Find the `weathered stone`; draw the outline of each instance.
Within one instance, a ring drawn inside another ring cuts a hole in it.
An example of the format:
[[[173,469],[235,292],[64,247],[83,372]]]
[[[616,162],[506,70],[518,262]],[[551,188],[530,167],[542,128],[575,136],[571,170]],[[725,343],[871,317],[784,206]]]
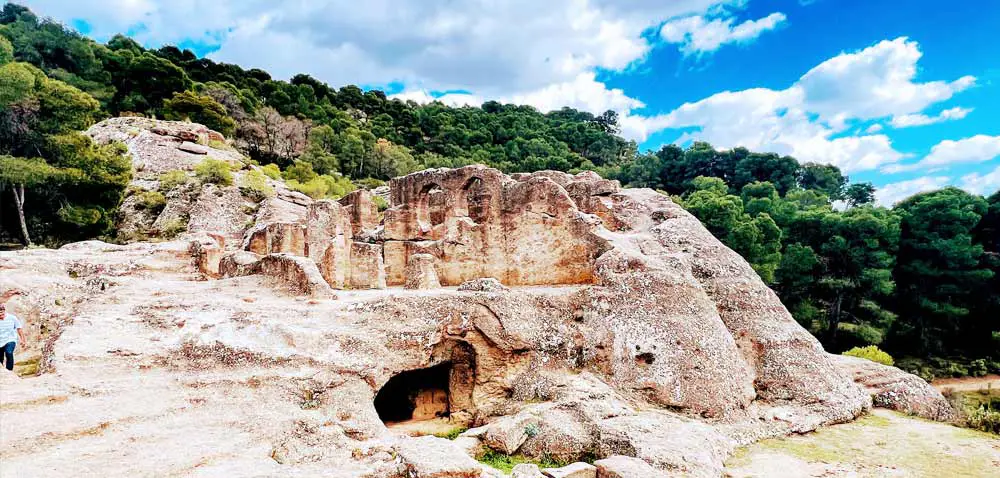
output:
[[[512,470],[511,478],[545,478],[538,466],[534,464],[520,464],[515,466]]]
[[[466,455],[456,446],[451,441],[431,436],[402,439],[398,446],[398,453],[405,467],[407,477],[418,478],[479,478],[483,471],[482,465]]]
[[[513,417],[505,417],[493,422],[488,425],[486,433],[481,438],[486,445],[503,453],[510,455],[515,454],[528,438],[536,433],[541,419],[531,414],[519,414]]]
[[[350,288],[361,289],[385,289],[386,285],[382,252],[382,246],[378,244],[352,242],[350,252],[350,263],[351,267],[349,279]]]
[[[428,254],[416,254],[410,256],[407,267],[405,289],[435,289],[441,287],[435,268],[436,258]]]
[[[637,458],[617,455],[595,461],[594,464],[597,469],[597,478],[651,478],[664,476],[664,473],[655,469],[643,460]]]
[[[350,267],[350,245],[351,225],[343,207],[338,202],[325,200],[315,202],[309,206],[306,221],[306,255],[315,261],[322,275],[331,286],[338,288],[344,287]]]
[[[225,252],[225,239],[222,235],[207,233],[203,233],[191,239],[190,251],[195,260],[197,269],[210,277],[219,277],[220,272],[219,270],[220,262]]]
[[[362,237],[366,232],[374,229],[379,223],[379,216],[377,207],[373,199],[372,193],[367,190],[359,189],[343,197],[338,201],[346,208],[352,227],[352,236],[356,238]]]
[[[261,273],[272,281],[294,294],[300,294],[312,296],[318,298],[337,298],[333,291],[323,278],[314,262],[307,258],[284,253],[266,255],[260,262]]]
[[[494,278],[480,278],[463,282],[458,288],[459,291],[490,292],[502,292],[510,290],[503,285],[500,281]]]
[[[221,259],[219,265],[219,273],[221,277],[237,277],[257,274],[261,273],[261,264],[260,262],[261,256],[251,252],[242,250],[232,252],[224,255]]]
[[[244,249],[261,255],[276,253],[287,253],[304,257],[306,246],[306,227],[298,223],[270,223],[257,226],[247,232],[244,242]]]
[[[188,141],[184,141],[178,146],[178,150],[193,154],[202,155],[207,155],[209,152],[208,148]]]
[[[849,376],[871,394],[874,406],[889,409],[938,421],[952,421],[958,418],[958,414],[940,392],[921,378],[894,367],[884,365],[861,358],[831,354],[830,357],[842,372]]]
[[[550,478],[597,478],[597,469],[592,465],[580,462],[576,462],[566,466],[558,468],[551,468],[543,469],[541,473]]]

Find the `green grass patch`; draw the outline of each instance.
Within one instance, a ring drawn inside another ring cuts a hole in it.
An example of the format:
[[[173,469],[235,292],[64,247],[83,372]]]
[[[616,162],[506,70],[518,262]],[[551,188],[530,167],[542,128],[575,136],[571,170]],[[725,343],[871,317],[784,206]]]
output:
[[[458,426],[447,432],[434,433],[433,436],[450,440],[455,440],[462,433],[468,430],[468,427],[462,426]]]
[[[548,457],[545,457],[540,460],[536,460],[520,455],[508,455],[491,448],[486,448],[486,450],[477,457],[478,461],[486,465],[501,471],[506,474],[510,474],[515,466],[522,464],[535,464],[542,468],[556,468],[568,465],[568,463],[559,462]]]

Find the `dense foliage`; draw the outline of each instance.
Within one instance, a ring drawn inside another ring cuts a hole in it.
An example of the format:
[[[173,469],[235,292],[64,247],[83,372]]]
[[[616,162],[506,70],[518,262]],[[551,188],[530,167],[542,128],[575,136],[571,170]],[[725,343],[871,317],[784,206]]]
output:
[[[105,116],[134,114],[200,122],[228,136],[241,151],[264,166],[260,174],[243,179],[238,187],[263,198],[270,194],[262,174],[314,197],[339,196],[355,188],[425,168],[482,163],[510,172],[549,169],[568,171],[592,169],[632,187],[651,187],[673,196],[725,243],[747,259],[765,282],[772,286],[796,318],[833,351],[878,345],[897,357],[967,357],[946,363],[996,364],[1000,340],[1000,192],[986,199],[952,188],[917,195],[890,209],[874,205],[874,187],[868,183],[853,183],[833,165],[802,164],[792,157],[737,148],[721,151],[698,141],[686,149],[671,144],[653,152],[638,152],[635,144],[618,136],[618,119],[613,111],[598,115],[566,108],[544,114],[530,107],[487,102],[480,107],[451,107],[438,103],[422,105],[389,98],[379,90],[365,91],[353,85],[334,88],[305,74],[277,81],[266,72],[213,61],[169,45],[152,51],[121,34],[103,45],[9,3],[0,14],[0,240],[26,240],[34,235],[49,243],[93,236],[105,231],[129,177],[128,164],[116,147],[99,148],[77,132]],[[200,180],[225,184],[233,181],[226,166],[207,162],[196,171]],[[178,186],[191,180],[184,172],[173,172],[164,182]],[[151,195],[142,202],[149,208],[162,207],[161,197]]]

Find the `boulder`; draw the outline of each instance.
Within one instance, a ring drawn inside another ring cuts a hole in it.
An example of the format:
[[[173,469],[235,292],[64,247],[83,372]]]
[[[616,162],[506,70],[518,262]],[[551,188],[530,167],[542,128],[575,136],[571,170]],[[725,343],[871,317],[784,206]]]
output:
[[[566,466],[558,468],[549,468],[542,470],[543,475],[550,478],[597,478],[597,468],[586,463],[581,462],[577,462]]]
[[[663,472],[656,470],[643,460],[636,458],[616,455],[607,458],[595,461],[594,464],[597,469],[597,478],[651,478],[665,476]]]
[[[264,255],[275,253],[287,253],[304,257],[306,250],[306,227],[299,223],[290,223],[278,222],[258,225],[247,231],[244,241],[244,249],[257,254]]]
[[[407,477],[416,478],[479,478],[483,471],[482,465],[464,453],[450,441],[432,436],[402,439],[397,447],[398,454],[405,468]]]
[[[893,410],[912,415],[916,415],[927,419],[941,421],[953,421],[958,418],[958,414],[943,395],[935,388],[919,377],[894,367],[884,365],[862,358],[830,354],[830,357],[842,372],[851,377],[871,395],[874,406]]]
[[[386,284],[382,251],[382,245],[369,243],[352,242],[350,252],[350,269],[349,283],[350,287],[356,289],[386,289]]]
[[[178,147],[179,150],[185,152],[198,155],[207,155],[209,152],[208,148],[188,141],[183,141]]]
[[[192,239],[190,243],[190,250],[199,271],[211,277],[216,278],[220,276],[220,262],[225,252],[225,238],[221,235],[209,233],[202,233]]]
[[[459,291],[482,292],[502,292],[510,290],[495,278],[480,278],[478,279],[474,279],[463,282],[458,288]]]
[[[533,464],[517,464],[512,470],[511,478],[545,478],[545,477],[537,465]]]
[[[266,255],[260,262],[261,273],[273,282],[292,293],[299,295],[307,295],[317,298],[323,298],[332,299],[336,297],[332,289],[323,278],[314,262],[307,258],[284,253]]]
[[[377,206],[370,191],[362,189],[359,189],[343,197],[338,201],[346,208],[351,224],[353,237],[358,238],[362,237],[365,233],[374,229],[379,225],[379,216]]]
[[[221,259],[219,265],[219,275],[225,278],[252,275],[261,273],[261,256],[251,252],[242,250],[232,252],[224,255]]]
[[[308,214],[306,220],[306,255],[312,259],[318,266],[322,275],[331,286],[341,289],[345,285],[350,265],[350,242],[351,228],[349,219],[343,207],[335,201],[323,200],[314,202],[308,206]]]
[[[441,287],[435,268],[436,258],[428,254],[417,254],[410,256],[407,267],[405,288],[421,290],[430,289],[435,289]]]
[[[523,413],[512,417],[504,417],[489,424],[486,431],[481,437],[482,441],[489,447],[506,454],[511,455],[515,454],[528,438],[535,433],[541,420],[537,417],[528,413]]]

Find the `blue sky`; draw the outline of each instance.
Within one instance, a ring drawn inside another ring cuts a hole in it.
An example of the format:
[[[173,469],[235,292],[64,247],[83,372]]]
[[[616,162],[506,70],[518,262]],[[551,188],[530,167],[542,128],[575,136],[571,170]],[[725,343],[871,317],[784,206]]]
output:
[[[708,141],[720,148],[740,146],[792,155],[801,160],[836,164],[854,180],[875,182],[882,203],[890,204],[916,192],[953,184],[984,195],[1000,189],[1000,54],[992,37],[1000,23],[1000,5],[993,1],[865,0],[572,0],[448,1],[367,0],[363,8],[347,0],[299,0],[291,10],[286,3],[260,0],[30,0],[23,3],[102,41],[122,31],[151,47],[172,43],[218,60],[267,69],[280,79],[304,71],[337,86],[351,83],[381,89],[407,99],[477,105],[487,99],[530,104],[544,111],[565,105],[596,112],[614,108],[622,118],[623,134],[649,150],[674,142]]]

